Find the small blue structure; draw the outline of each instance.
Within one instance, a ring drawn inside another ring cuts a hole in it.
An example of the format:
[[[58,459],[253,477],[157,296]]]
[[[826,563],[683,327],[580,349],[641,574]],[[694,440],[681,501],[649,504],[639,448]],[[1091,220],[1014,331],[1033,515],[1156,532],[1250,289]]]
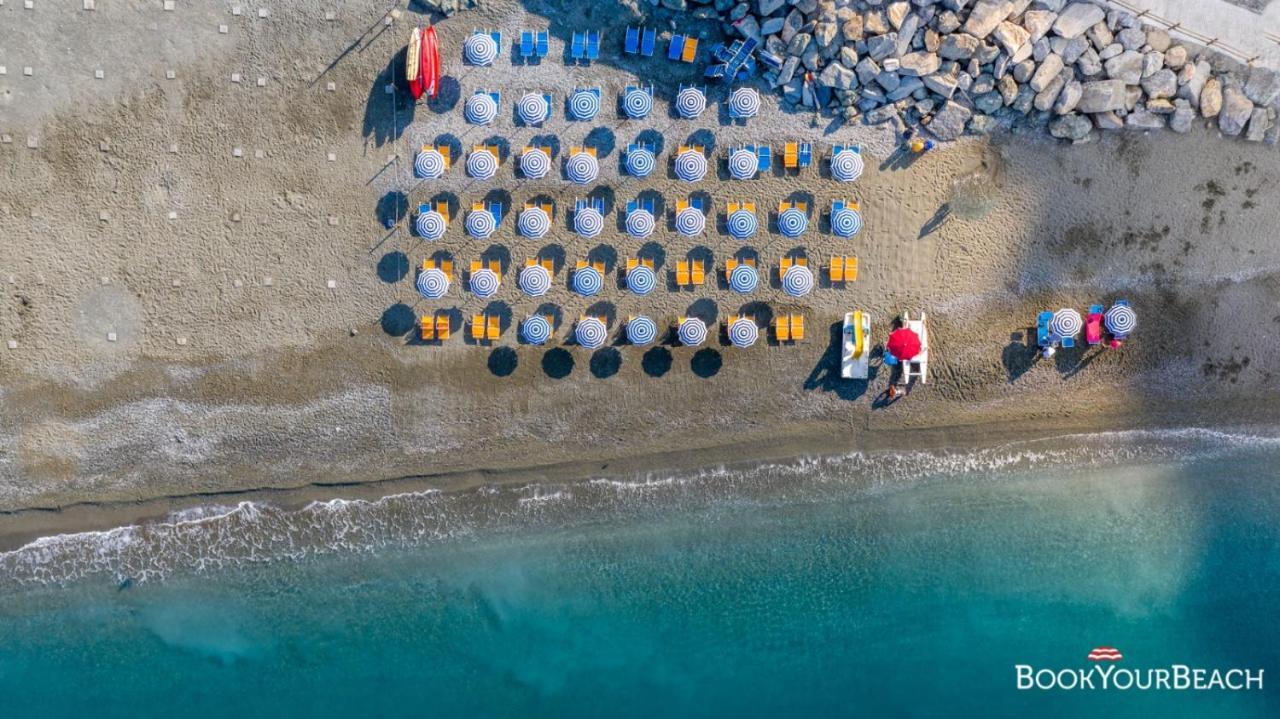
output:
[[[585,32],[574,32],[571,37],[570,52],[571,59],[576,62],[590,62],[599,58],[599,40],[600,36],[598,31],[587,31]]]
[[[758,45],[757,41],[752,39],[734,41],[729,47],[721,43],[714,46],[711,51],[713,62],[704,73],[704,77],[719,79],[726,82],[744,81],[750,78],[755,72],[755,63],[753,55]]]
[[[1037,345],[1044,348],[1050,344],[1050,324],[1053,318],[1054,313],[1051,311],[1043,311],[1038,315],[1037,322]]]
[[[519,53],[521,58],[527,62],[539,60],[547,55],[549,50],[549,36],[547,31],[540,31],[522,30],[521,35]]]

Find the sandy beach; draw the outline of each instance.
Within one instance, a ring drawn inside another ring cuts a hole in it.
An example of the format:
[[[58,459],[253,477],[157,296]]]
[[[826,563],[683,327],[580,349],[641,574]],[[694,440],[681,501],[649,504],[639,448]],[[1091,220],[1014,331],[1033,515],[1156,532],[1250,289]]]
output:
[[[863,448],[950,447],[1019,436],[1143,427],[1272,424],[1279,411],[1280,247],[1275,241],[1280,153],[1198,126],[1188,134],[1127,132],[1072,146],[1031,131],[965,139],[913,159],[896,154],[891,130],[784,111],[762,85],[766,109],[746,124],[731,124],[722,108],[727,88],[710,86],[711,109],[695,122],[669,116],[670,99],[701,67],[620,55],[622,29],[641,20],[628,6],[530,2],[493,1],[437,24],[447,77],[438,100],[417,106],[393,85],[414,12],[386,26],[383,7],[329,9],[312,3],[246,4],[240,14],[199,4],[102,3],[92,11],[0,5],[0,66],[0,283],[0,543],[7,547],[41,533],[108,526],[208,502],[254,496],[287,502],[429,487],[671,469]],[[579,314],[605,314],[613,340],[627,315],[644,312],[667,325],[690,313],[715,324],[745,310],[763,323],[780,312],[804,313],[810,337],[796,345],[731,348],[719,329],[703,348],[610,346],[592,353],[567,342]],[[839,379],[839,321],[853,308],[871,311],[876,342],[902,310],[929,312],[931,381],[888,407],[876,401],[889,382],[882,371],[863,383]],[[682,239],[664,223],[648,241],[631,240],[614,221],[589,243],[569,231],[567,209],[586,194],[605,198],[611,218],[640,193],[660,197],[664,210],[695,193],[715,208],[701,240]],[[723,149],[744,142],[810,140],[824,159],[832,143],[860,144],[869,163],[859,182],[842,186],[817,168],[741,182],[727,180]],[[556,203],[554,231],[542,242],[519,238],[510,216],[486,243],[466,237],[458,214],[442,241],[427,243],[411,234],[412,207],[442,199],[455,211],[487,198],[518,204],[542,196]],[[1120,350],[1077,348],[1038,360],[1033,327],[1039,311],[1109,302],[1127,298],[1140,314],[1140,331]],[[412,178],[412,153],[423,143],[444,142],[459,150],[493,138],[511,153],[532,142],[557,147],[557,171],[544,180],[517,179],[510,156],[492,182],[471,181],[457,166],[436,182]],[[717,269],[746,248],[771,276],[746,303],[719,278],[694,291],[664,287],[644,298],[623,291],[619,267],[638,252],[655,256],[664,280],[680,258],[703,259]],[[457,283],[441,302],[424,301],[413,288],[414,267],[441,251],[463,264],[482,255],[502,259],[505,284],[493,300],[478,299]],[[621,150],[641,136],[661,143],[661,158],[689,140],[709,147],[719,172],[692,186],[660,172],[642,181],[619,172]],[[812,228],[800,243],[764,227],[745,247],[723,231],[724,203],[740,199],[808,202]],[[571,24],[551,23],[551,56],[536,66],[511,66],[509,41],[571,11],[607,38],[601,61],[583,68],[561,62]],[[799,249],[817,266],[833,253],[859,257],[858,281],[791,299],[772,273],[780,256]],[[500,28],[508,46],[490,69],[462,65],[460,43],[473,27]],[[583,143],[597,148],[603,169],[597,186],[573,187],[558,175],[563,150]],[[556,284],[543,298],[526,298],[515,285],[515,268],[536,254],[557,258]],[[607,262],[606,291],[588,300],[566,289],[564,267],[589,256]],[[655,85],[658,106],[647,121],[620,120],[611,99],[636,79]],[[849,242],[826,230],[825,210],[837,198],[860,202],[867,227]],[[460,100],[481,89],[501,92],[503,112],[490,129],[464,124]],[[528,90],[554,94],[554,116],[539,129],[516,125],[511,104]],[[601,87],[605,108],[593,123],[565,120],[563,98],[574,87]],[[455,314],[455,337],[438,347],[414,340],[416,317],[437,310]],[[515,323],[537,310],[558,317],[554,341],[545,348],[520,344]],[[464,341],[462,319],[486,311],[503,317],[503,337],[491,347]],[[648,24],[716,35],[718,24],[648,7]],[[957,197],[957,183],[986,187],[980,198]]]

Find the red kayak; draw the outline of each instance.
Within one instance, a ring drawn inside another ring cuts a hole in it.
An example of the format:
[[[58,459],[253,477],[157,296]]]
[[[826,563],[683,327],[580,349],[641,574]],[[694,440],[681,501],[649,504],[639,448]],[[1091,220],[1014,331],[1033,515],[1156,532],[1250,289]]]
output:
[[[430,98],[435,99],[438,93],[440,81],[440,63],[438,47],[434,26],[427,28],[422,34],[420,53],[421,65],[419,76]],[[421,90],[415,98],[422,94]]]
[[[425,88],[422,70],[424,66],[422,48],[422,32],[420,28],[413,28],[406,54],[406,78],[410,91],[415,99],[420,98]]]

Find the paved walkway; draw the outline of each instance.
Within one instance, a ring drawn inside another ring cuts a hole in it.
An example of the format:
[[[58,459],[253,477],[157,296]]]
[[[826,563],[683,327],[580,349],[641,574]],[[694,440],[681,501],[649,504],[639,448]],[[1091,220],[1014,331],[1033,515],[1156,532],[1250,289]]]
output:
[[[1169,23],[1175,23],[1191,32],[1181,37],[1192,42],[1204,42],[1204,38],[1217,38],[1232,50],[1227,54],[1242,55],[1241,60],[1257,57],[1256,63],[1272,68],[1280,68],[1280,42],[1273,38],[1280,37],[1280,0],[1272,0],[1261,15],[1236,5],[1217,0],[1107,0],[1105,4],[1134,11],[1145,10]],[[1180,36],[1176,29],[1172,35]]]

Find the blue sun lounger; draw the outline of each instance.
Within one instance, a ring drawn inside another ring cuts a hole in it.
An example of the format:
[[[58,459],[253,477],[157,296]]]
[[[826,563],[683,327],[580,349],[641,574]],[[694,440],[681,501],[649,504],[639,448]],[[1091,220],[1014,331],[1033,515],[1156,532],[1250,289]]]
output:
[[[583,209],[589,207],[595,210],[603,215],[604,211],[604,202],[602,198],[595,197],[597,198],[578,199],[575,203],[575,212],[581,211]]]
[[[593,61],[599,59],[600,43],[600,32],[593,30],[586,33],[586,57],[587,61]]]
[[[577,32],[573,32],[571,37],[570,52],[570,56],[574,61],[584,60],[586,55],[586,37],[585,33]]]
[[[651,57],[654,52],[656,41],[656,30],[651,28],[643,28],[640,53],[644,56]]]
[[[628,214],[639,209],[643,209],[652,214],[654,213],[655,205],[653,198],[646,198],[644,199],[638,199],[627,202],[626,211]]]
[[[549,37],[547,31],[536,31],[523,30],[521,34],[519,53],[524,60],[540,59],[546,56],[549,50]]]
[[[689,197],[689,205],[705,213],[706,211],[706,203],[704,198],[700,197]]]
[[[629,26],[626,30],[624,45],[624,52],[630,54],[638,54],[640,41],[640,28]]]
[[[682,54],[685,39],[683,35],[673,35],[669,45],[668,58],[670,60],[679,60]]]
[[[1048,346],[1050,337],[1049,325],[1053,317],[1053,311],[1043,311],[1038,315],[1037,322],[1037,342],[1038,346],[1043,347]]]
[[[807,142],[799,144],[798,159],[798,168],[806,168],[812,163],[813,151],[812,144]]]

